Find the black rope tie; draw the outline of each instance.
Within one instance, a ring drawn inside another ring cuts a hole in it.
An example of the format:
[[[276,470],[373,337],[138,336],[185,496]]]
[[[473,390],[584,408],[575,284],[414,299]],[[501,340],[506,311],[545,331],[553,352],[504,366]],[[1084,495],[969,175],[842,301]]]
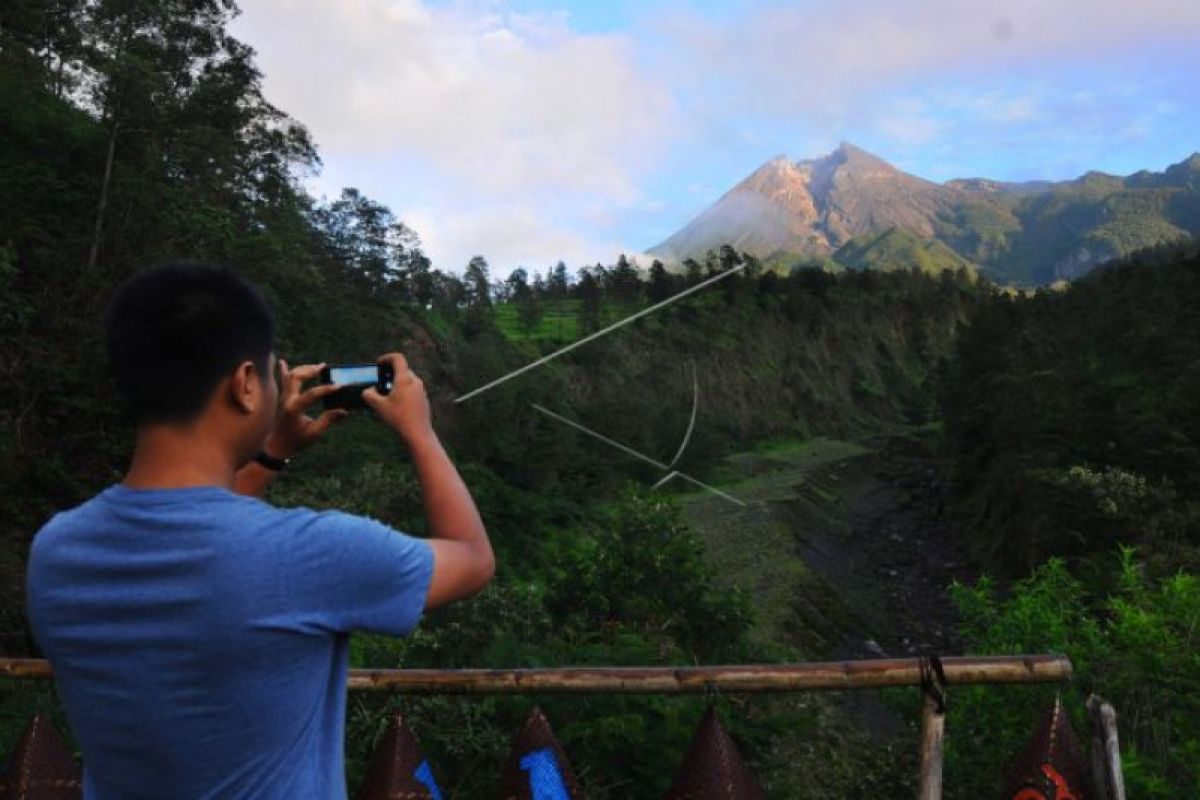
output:
[[[944,689],[946,683],[946,679],[942,663],[939,656],[923,656],[919,658],[920,685],[923,693],[934,700],[937,714],[944,714],[946,710],[946,701]]]

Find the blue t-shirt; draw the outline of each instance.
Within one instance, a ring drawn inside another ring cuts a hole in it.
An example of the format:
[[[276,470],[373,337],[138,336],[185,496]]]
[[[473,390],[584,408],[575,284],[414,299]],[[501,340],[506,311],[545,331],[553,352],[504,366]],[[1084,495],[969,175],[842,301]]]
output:
[[[35,637],[53,667],[57,688],[84,758],[84,798],[135,800],[139,798],[346,798],[343,756],[348,631],[361,630],[400,636],[411,631],[422,615],[434,564],[430,545],[371,519],[334,511],[284,509],[216,487],[137,491],[117,484],[77,508],[56,515],[34,538],[27,571],[28,613]]]

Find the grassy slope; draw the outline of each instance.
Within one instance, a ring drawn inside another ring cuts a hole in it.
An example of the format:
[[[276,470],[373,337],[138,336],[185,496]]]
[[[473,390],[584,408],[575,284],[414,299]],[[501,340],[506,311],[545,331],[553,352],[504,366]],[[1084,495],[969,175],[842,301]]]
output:
[[[867,452],[862,446],[837,440],[820,438],[802,442],[780,438],[755,450],[728,456],[723,473],[715,478],[720,488],[748,505],[741,507],[704,490],[689,493],[682,498],[685,517],[704,542],[708,556],[728,581],[748,592],[757,611],[756,635],[762,641],[797,649],[808,657],[821,657],[819,644],[798,639],[793,598],[797,590],[814,585],[819,579],[805,564],[797,549],[792,520],[772,511],[773,506],[798,502],[810,504],[813,524],[836,530],[840,523],[836,515],[820,508],[837,502],[837,497],[822,488],[819,476],[823,468]]]
[[[545,302],[543,316],[532,330],[526,330],[520,319],[518,307],[512,303],[502,303],[496,306],[495,322],[497,326],[506,337],[513,341],[534,340],[546,340],[564,342],[570,342],[578,339],[578,322],[580,301],[572,299]]]
[[[802,441],[781,437],[760,444],[753,450],[731,455],[709,480],[748,505],[742,508],[702,489],[681,496],[684,517],[705,544],[706,554],[724,580],[748,593],[756,610],[755,638],[787,660],[819,660],[835,656],[847,638],[861,639],[888,624],[880,596],[869,596],[844,583],[836,584],[809,563],[805,555],[812,543],[822,543],[837,551],[847,539],[856,465],[870,450],[857,443],[825,438]],[[881,704],[879,694],[801,693],[771,699],[772,714],[794,715],[799,724],[777,736],[772,760],[754,765],[771,796],[798,798],[839,798],[862,792],[870,796],[900,796],[911,792],[915,765],[910,746],[914,732],[911,723]]]

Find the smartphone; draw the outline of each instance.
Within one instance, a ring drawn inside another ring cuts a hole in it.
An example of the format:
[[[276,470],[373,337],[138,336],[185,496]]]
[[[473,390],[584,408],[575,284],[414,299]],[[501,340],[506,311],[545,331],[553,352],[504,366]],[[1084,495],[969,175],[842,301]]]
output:
[[[330,365],[323,368],[320,374],[321,384],[338,384],[342,387],[324,398],[323,403],[325,409],[363,409],[368,408],[361,396],[363,390],[373,385],[380,394],[388,394],[392,388],[394,380],[394,371],[391,362],[360,364]]]

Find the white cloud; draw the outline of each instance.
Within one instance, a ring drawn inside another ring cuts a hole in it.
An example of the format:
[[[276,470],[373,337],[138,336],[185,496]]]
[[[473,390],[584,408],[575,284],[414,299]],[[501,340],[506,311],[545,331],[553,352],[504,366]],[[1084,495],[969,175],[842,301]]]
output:
[[[636,195],[630,172],[652,157],[666,138],[674,111],[669,94],[637,71],[631,41],[617,36],[572,35],[555,15],[543,18],[472,10],[466,7],[432,8],[416,0],[333,2],[326,0],[257,0],[249,5],[241,24],[247,38],[257,47],[271,97],[287,111],[310,123],[321,146],[337,153],[382,154],[405,148],[490,191],[558,190],[597,191],[623,198]]]
[[[473,255],[483,255],[492,267],[493,278],[506,276],[511,269],[521,265],[530,270],[548,268],[560,258],[573,266],[599,257],[595,251],[600,247],[596,242],[565,227],[549,223],[539,209],[527,206],[496,205],[466,209],[416,208],[401,211],[401,215],[421,236],[424,245],[440,268],[460,273]],[[619,249],[605,248],[604,261],[614,260]]]
[[[542,221],[563,218],[562,208],[583,201],[627,207],[643,203],[637,178],[654,163],[676,123],[676,109],[667,88],[640,72],[633,42],[626,37],[578,35],[567,29],[563,13],[511,14],[501,2],[479,2],[440,7],[417,0],[256,0],[247,4],[233,31],[256,48],[268,98],[311,129],[328,167],[318,186],[352,182],[336,170],[340,163],[378,158],[382,169],[391,170],[392,185],[374,195],[395,208],[416,191],[428,202],[411,212],[437,225],[436,231],[413,222],[437,264],[458,269],[462,253],[481,252],[503,264],[507,255],[541,249],[542,258],[568,257],[559,247],[578,252],[607,246],[603,231],[589,235]],[[433,178],[420,187],[402,185],[405,178],[419,173]],[[367,177],[376,188],[390,178],[385,174]]]

